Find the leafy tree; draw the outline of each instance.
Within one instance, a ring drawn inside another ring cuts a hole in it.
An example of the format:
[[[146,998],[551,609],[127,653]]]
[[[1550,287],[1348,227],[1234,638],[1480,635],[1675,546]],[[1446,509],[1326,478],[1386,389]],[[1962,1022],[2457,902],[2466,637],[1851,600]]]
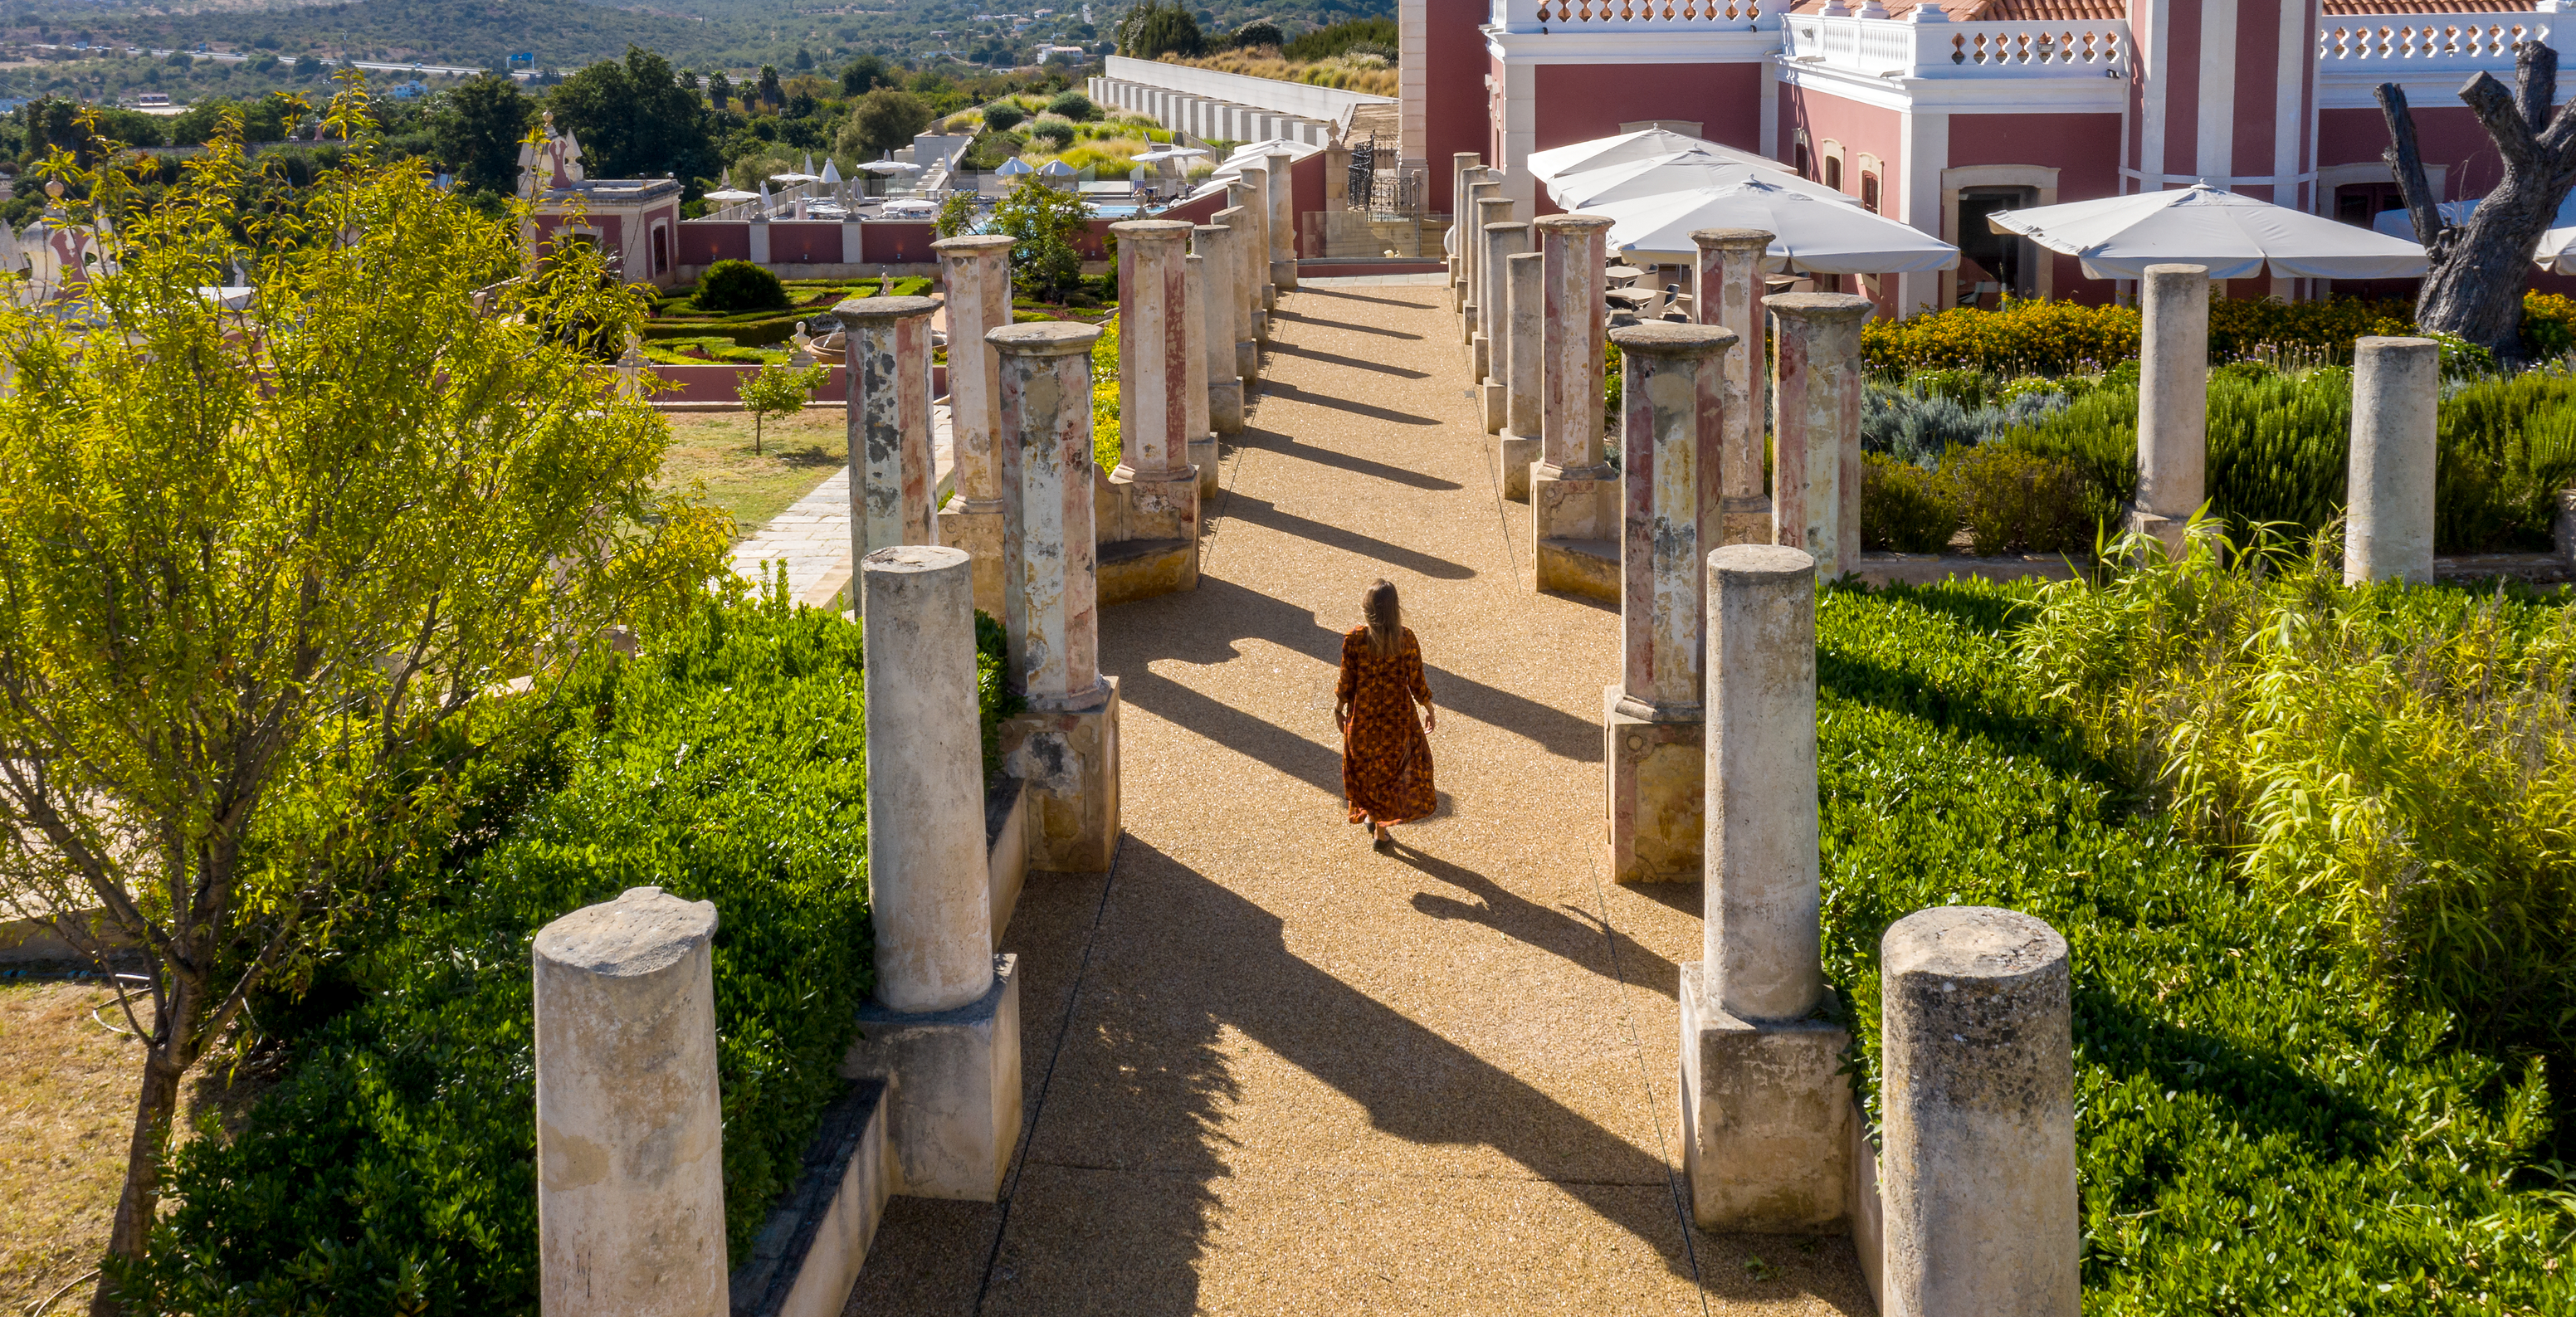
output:
[[[794,57],[794,66],[798,72],[810,72],[815,66],[815,60],[809,50],[803,47],[799,47]]]
[[[801,412],[814,392],[828,380],[829,368],[821,365],[791,369],[776,363],[770,363],[742,378],[738,388],[738,397],[755,418],[755,455],[762,452],[762,427],[768,415],[783,415]]]
[[[431,119],[433,148],[455,171],[460,183],[470,188],[493,192],[515,192],[518,171],[517,150],[536,117],[535,105],[509,77],[488,74],[465,81],[442,98]]]
[[[1267,19],[1256,19],[1241,26],[1232,36],[1231,45],[1240,48],[1267,47],[1278,47],[1284,44],[1285,38],[1278,26]]]
[[[949,194],[941,204],[934,220],[934,232],[940,240],[973,232],[978,209],[978,199],[972,192],[956,191]]]
[[[2559,206],[2576,186],[2576,101],[2561,106],[2556,99],[2557,52],[2547,44],[2527,40],[2516,45],[2516,86],[2511,90],[2482,70],[2458,92],[2495,144],[2503,162],[2501,179],[2462,224],[2443,220],[2421,161],[2413,119],[2402,86],[2391,81],[2375,88],[2392,143],[2384,153],[2431,263],[2419,287],[2418,323],[2422,329],[2456,336],[2501,355],[2518,356],[2523,296],[2531,261]]]
[[[1033,175],[1025,177],[997,206],[986,232],[1006,234],[1017,240],[1011,250],[1012,278],[1017,296],[1056,302],[1071,293],[1081,282],[1081,261],[1076,239],[1087,227],[1090,207],[1075,193],[1055,189]]]
[[[1085,94],[1075,91],[1066,91],[1051,99],[1046,106],[1046,112],[1074,121],[1087,121],[1098,117],[1099,109]]]
[[[90,942],[68,912],[95,908],[143,959],[148,985],[118,998],[144,1049],[127,1169],[95,1311],[117,1311],[117,1277],[144,1253],[181,1083],[263,988],[292,990],[392,867],[442,834],[459,803],[457,770],[507,737],[513,705],[488,693],[522,675],[543,693],[621,622],[645,630],[682,620],[723,558],[729,523],[714,509],[654,493],[667,426],[560,336],[556,325],[637,320],[641,305],[584,246],[557,250],[547,277],[521,280],[520,209],[493,214],[434,188],[415,165],[378,158],[362,91],[335,96],[326,123],[353,148],[306,193],[253,200],[238,125],[229,122],[156,206],[141,206],[123,160],[92,170],[55,148],[39,168],[73,183],[72,223],[121,217],[74,317],[47,306],[0,305],[0,350],[14,385],[0,400],[0,742],[0,899]],[[240,259],[256,271],[257,298],[230,310],[199,295]]]
[[[1153,60],[1167,53],[1191,57],[1204,53],[1207,43],[1194,15],[1176,0],[1147,0],[1130,8],[1119,20],[1113,32],[1120,55]]]
[[[986,127],[995,132],[1006,132],[1029,117],[1017,104],[1002,100],[984,108],[983,115]]]
[[[774,111],[786,102],[778,71],[773,65],[762,65],[758,85],[758,99]]]
[[[841,131],[837,146],[838,154],[872,160],[893,149],[909,145],[917,134],[925,130],[935,116],[929,104],[910,93],[881,88],[868,92],[850,114]]]
[[[707,82],[708,103],[713,110],[724,111],[728,108],[735,94],[732,84],[725,74],[720,71],[710,75]]]
[[[558,128],[573,132],[583,148],[587,174],[601,178],[694,177],[715,172],[719,165],[704,113],[695,96],[680,87],[670,63],[659,54],[630,45],[624,61],[594,64],[574,73],[554,90],[548,102]]]
[[[884,58],[878,55],[871,54],[860,56],[844,69],[841,76],[841,86],[845,95],[855,97],[881,86],[892,87],[899,85],[900,79],[896,71],[890,68]]]

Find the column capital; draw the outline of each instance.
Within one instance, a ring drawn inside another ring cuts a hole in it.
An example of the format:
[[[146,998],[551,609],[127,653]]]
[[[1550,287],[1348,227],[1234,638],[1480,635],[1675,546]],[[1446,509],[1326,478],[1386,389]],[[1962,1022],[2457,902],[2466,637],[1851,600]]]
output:
[[[1571,213],[1545,216],[1533,221],[1534,226],[1546,233],[1575,237],[1609,229],[1617,222],[1611,216],[1586,213]]]
[[[1704,252],[1715,250],[1732,252],[1750,249],[1766,251],[1776,235],[1768,231],[1748,228],[1711,228],[1695,230],[1690,234],[1691,239]]]
[[[843,321],[892,321],[933,314],[943,305],[943,300],[935,297],[898,297],[851,298],[835,304],[831,314]]]
[[[1161,242],[1182,240],[1196,227],[1186,221],[1164,220],[1129,220],[1111,224],[1108,229],[1120,237],[1121,242],[1131,241]]]
[[[1662,357],[1711,357],[1723,352],[1738,342],[1740,337],[1733,331],[1719,326],[1677,323],[1665,321],[1647,321],[1608,330],[1608,340],[1624,352]]]
[[[1042,321],[997,327],[986,334],[986,342],[1007,355],[1040,357],[1068,355],[1088,351],[1102,333],[1096,326],[1069,321]]]
[[[970,234],[937,240],[931,244],[933,250],[944,257],[961,260],[996,255],[1007,251],[1017,240],[1006,234]]]
[[[1815,293],[1793,293],[1765,297],[1763,303],[1765,310],[1792,320],[1829,325],[1861,322],[1875,310],[1875,303],[1867,297],[1847,294]]]

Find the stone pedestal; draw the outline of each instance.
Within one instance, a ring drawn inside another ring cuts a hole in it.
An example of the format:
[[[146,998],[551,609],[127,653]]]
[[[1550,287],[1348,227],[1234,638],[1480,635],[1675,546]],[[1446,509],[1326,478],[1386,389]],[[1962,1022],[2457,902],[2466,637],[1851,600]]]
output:
[[[1480,387],[1495,374],[1495,341],[1502,297],[1508,289],[1501,285],[1500,259],[1511,253],[1497,250],[1496,226],[1511,227],[1512,201],[1497,194],[1477,202],[1478,222],[1470,233],[1477,244],[1472,273],[1476,283],[1469,341],[1470,376]],[[1488,433],[1499,427],[1488,424]]]
[[[1842,1220],[1850,1167],[1849,1082],[1835,1072],[1847,1036],[1824,1019],[1828,1006],[1820,964],[1820,873],[1815,726],[1814,604],[1817,568],[1808,553],[1778,546],[1742,545],[1718,548],[1708,559],[1708,670],[1703,961],[1684,966],[1682,1009],[1687,1151],[1694,1219],[1708,1229],[1789,1232],[1829,1230]]]
[[[929,389],[930,317],[941,305],[937,299],[921,297],[874,297],[843,300],[833,310],[845,330],[848,448],[852,469],[852,562],[883,547],[934,543],[931,494],[935,486]],[[864,612],[864,589],[853,588],[854,603]]]
[[[1721,536],[1724,544],[1770,542],[1772,513],[1764,475],[1766,396],[1764,367],[1766,331],[1762,262],[1774,234],[1753,229],[1707,229],[1691,234],[1699,254],[1694,277],[1694,308],[1699,324],[1723,326],[1739,337],[1725,359],[1726,421],[1722,444]]]
[[[1540,459],[1543,408],[1541,351],[1544,310],[1543,283],[1544,255],[1536,251],[1507,256],[1507,315],[1505,396],[1506,421],[1498,439],[1501,490],[1506,499],[1528,501],[1530,466]]]
[[[1472,152],[1453,153],[1450,199],[1452,224],[1443,236],[1448,267],[1452,312],[1462,308],[1465,297],[1464,291],[1466,232],[1471,212],[1467,204],[1467,187],[1482,167],[1480,154]]]
[[[684,901],[650,886],[629,889],[613,901],[583,908],[547,924],[533,942],[540,1301],[546,1313],[614,1317],[643,1313],[688,1317],[724,1317],[729,1311],[720,1106],[710,944],[718,922],[712,903]]]
[[[1775,325],[1772,542],[1812,554],[1819,580],[1830,580],[1859,567],[1860,419],[1863,392],[1859,329],[1875,307],[1867,297],[1837,294],[1792,294],[1765,299]]]
[[[1481,419],[1486,433],[1500,433],[1508,422],[1508,395],[1510,311],[1509,257],[1527,251],[1529,229],[1526,223],[1510,222],[1512,203],[1506,200],[1498,206],[1488,203],[1484,208],[1491,218],[1481,232],[1484,249],[1480,257],[1480,329],[1472,367],[1478,386]]]
[[[1251,191],[1240,183],[1228,184],[1229,207],[1214,213],[1211,221],[1230,230],[1228,251],[1233,273],[1229,296],[1233,311],[1232,325],[1234,374],[1241,384],[1243,404],[1248,407],[1257,376],[1259,337],[1255,321],[1258,281],[1252,273],[1253,249],[1258,235],[1249,209],[1243,202]]]
[[[1277,291],[1274,284],[1272,186],[1273,182],[1267,163],[1247,161],[1238,166],[1238,175],[1249,192],[1242,202],[1252,217],[1256,241],[1248,256],[1248,264],[1253,270],[1253,290],[1256,295],[1256,321],[1259,339],[1269,338],[1265,313],[1275,305]]]
[[[1536,220],[1543,257],[1542,389],[1544,397],[1541,456],[1530,473],[1536,589],[1564,591],[1612,601],[1617,599],[1618,484],[1605,459],[1602,441],[1604,260],[1606,233],[1613,221],[1605,216],[1566,213]]]
[[[2363,337],[2355,345],[2344,578],[2347,584],[2388,580],[2428,584],[2433,580],[2438,398],[2440,382],[2439,343],[2423,338]]]
[[[2143,324],[2140,370],[2138,481],[2126,528],[2159,539],[2170,553],[2180,554],[2187,521],[2205,500],[2206,433],[2209,285],[2206,266],[2183,264],[2149,265],[2139,286]]]
[[[998,429],[998,363],[983,335],[1011,320],[1008,254],[1014,240],[1004,235],[969,235],[934,242],[944,277],[948,341],[948,378],[954,469],[954,493],[938,514],[936,542],[967,550],[973,562],[975,607],[999,619],[1003,612],[1002,590],[1005,505],[995,436]]]
[[[1204,347],[1189,340],[1189,279],[1184,245],[1193,227],[1180,221],[1146,221],[1116,223],[1122,295],[1119,308],[1121,462],[1109,479],[1124,505],[1123,531],[1128,539],[1178,541],[1187,551],[1179,589],[1195,588],[1199,515],[1197,474],[1188,458],[1189,444],[1203,429],[1205,387],[1193,391],[1189,377],[1194,361],[1204,373]],[[1192,398],[1197,398],[1200,415],[1193,417]]]
[[[1294,291],[1298,286],[1296,242],[1296,218],[1291,154],[1283,149],[1269,152],[1269,254],[1271,283],[1277,292]]]
[[[1116,689],[1097,669],[1098,592],[1088,352],[1099,330],[1060,320],[1010,326],[987,335],[1002,357],[1003,440],[1018,449],[1022,516],[1007,576],[1014,587],[1007,598],[1012,679],[1026,695],[1032,711],[1004,728],[1006,771],[1027,782],[1031,793],[1031,867],[1099,873],[1108,869],[1119,831]]]
[[[1205,346],[1208,401],[1212,436],[1240,434],[1244,426],[1244,390],[1237,368],[1242,336],[1237,331],[1237,319],[1246,313],[1235,297],[1239,260],[1232,249],[1233,229],[1221,222],[1194,226],[1192,238],[1193,254],[1200,259],[1200,278],[1191,293],[1203,310],[1201,329]],[[1212,496],[1217,490],[1213,442],[1208,463],[1201,470],[1202,496]]]
[[[1214,427],[1206,323],[1211,308],[1207,296],[1206,258],[1191,253],[1184,258],[1185,273],[1182,312],[1187,402],[1185,422],[1188,443],[1179,455],[1182,464],[1192,468],[1194,481],[1202,497],[1214,491],[1219,445]]]
[[[952,1010],[912,1013],[896,1011],[873,999],[858,1010],[858,1033],[840,1067],[845,1078],[880,1078],[887,1084],[887,1145],[895,1193],[918,1197],[995,1202],[1024,1118],[1018,980],[1014,956],[994,955],[989,962],[987,990],[976,999]]]
[[[1498,170],[1484,169],[1470,179],[1458,226],[1463,280],[1458,343],[1471,347],[1478,328],[1481,293],[1481,227],[1486,210],[1482,202],[1502,199]]]
[[[2070,983],[2066,943],[2047,923],[2012,910],[1951,906],[1917,911],[1889,927],[1882,944],[1884,1290],[1887,1310],[1916,1317],[2077,1317],[2081,1309],[2079,1286],[2081,1239],[2073,1116]]]
[[[1724,420],[1723,355],[1737,340],[1723,328],[1654,322],[1609,331],[1623,361],[1621,606],[1622,678],[1605,719],[1611,873],[1616,881],[1692,881],[1701,875],[1703,667],[1706,654],[1705,556],[1719,529],[1719,446]],[[1689,730],[1650,735],[1640,722]]]

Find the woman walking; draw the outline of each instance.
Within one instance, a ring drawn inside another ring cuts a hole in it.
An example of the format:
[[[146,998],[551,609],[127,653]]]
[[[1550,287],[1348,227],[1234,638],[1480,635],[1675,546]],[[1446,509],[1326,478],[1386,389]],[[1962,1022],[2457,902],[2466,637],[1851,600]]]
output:
[[[1426,818],[1436,810],[1432,758],[1425,733],[1436,726],[1436,710],[1424,676],[1420,651],[1414,635],[1404,627],[1396,587],[1381,578],[1366,591],[1361,602],[1364,625],[1347,632],[1343,643],[1335,720],[1345,736],[1342,773],[1350,821],[1370,827],[1372,845],[1381,850],[1393,844],[1389,825]],[[1412,708],[1417,701],[1424,711],[1418,722]]]

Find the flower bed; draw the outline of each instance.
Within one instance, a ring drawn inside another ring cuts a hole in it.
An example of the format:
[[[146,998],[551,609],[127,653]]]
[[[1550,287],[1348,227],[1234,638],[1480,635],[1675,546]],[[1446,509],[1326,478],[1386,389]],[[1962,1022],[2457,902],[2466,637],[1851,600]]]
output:
[[[1912,371],[1966,368],[2008,375],[2097,373],[2139,355],[2142,330],[2140,314],[2135,307],[2082,304],[2069,301],[2008,299],[1997,311],[1966,307],[1894,320],[1873,319],[1863,326],[1863,355],[1872,369]],[[2338,298],[2305,304],[2217,297],[2210,302],[2209,343],[2212,363],[2284,357],[2312,364],[2350,364],[2353,340],[2368,335],[2416,334],[2411,300]],[[2528,292],[2524,300],[2523,346],[2536,359],[2555,359],[2576,347],[2576,299]]]

